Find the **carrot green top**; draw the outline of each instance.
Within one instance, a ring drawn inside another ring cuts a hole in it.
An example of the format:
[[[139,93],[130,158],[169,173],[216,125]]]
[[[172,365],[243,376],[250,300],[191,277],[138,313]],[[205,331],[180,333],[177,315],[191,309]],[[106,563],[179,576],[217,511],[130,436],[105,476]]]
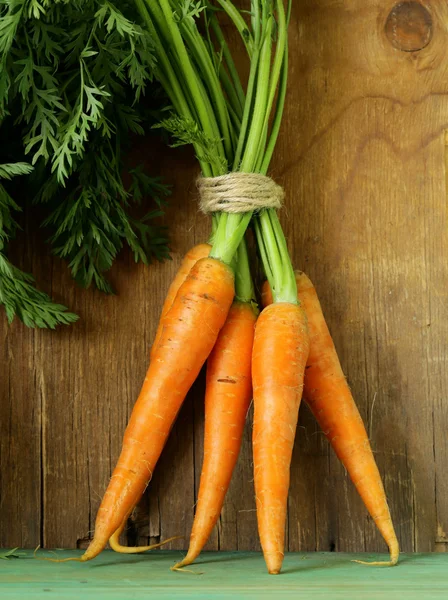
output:
[[[219,8],[206,4],[173,0],[134,0],[155,42],[155,52],[158,61],[156,75],[173,103],[173,114],[160,124],[176,138],[175,145],[192,143],[204,177],[212,177],[224,174],[231,170],[266,174],[279,132],[285,99],[287,76],[287,31],[291,2],[285,12],[284,0],[251,0],[250,22],[245,18],[245,14],[229,0],[217,0]],[[272,288],[274,300],[297,303],[296,284],[283,233],[275,211],[269,208],[256,215],[255,222],[258,243],[263,264]],[[253,215],[249,212],[240,214],[217,213],[214,218],[213,245],[210,256],[231,265]],[[230,51],[219,24],[219,16],[224,11],[242,37],[250,63],[249,78],[244,92]],[[205,22],[205,34],[200,32],[196,24],[200,18]]]

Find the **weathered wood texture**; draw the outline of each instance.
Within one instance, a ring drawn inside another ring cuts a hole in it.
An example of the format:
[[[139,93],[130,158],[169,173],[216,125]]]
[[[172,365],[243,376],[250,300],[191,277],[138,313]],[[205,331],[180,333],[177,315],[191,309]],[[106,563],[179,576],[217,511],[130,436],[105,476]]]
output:
[[[448,421],[448,237],[447,232],[448,100],[448,6],[445,0],[426,1],[424,7],[398,6],[388,0],[303,0],[294,3],[290,33],[290,72],[288,104],[271,174],[287,189],[287,203],[281,214],[296,267],[306,270],[316,285],[349,381],[366,422],[385,485],[403,551],[445,550],[448,542],[448,446],[446,436]],[[17,245],[17,260],[36,275],[40,285],[81,315],[79,324],[53,332],[30,331],[17,322],[7,328],[3,317],[0,324],[0,470],[1,484],[0,545],[8,546],[83,547],[93,527],[95,513],[117,455],[125,423],[143,380],[161,301],[183,253],[194,243],[207,238],[208,220],[197,213],[194,198],[195,163],[187,150],[163,151],[149,144],[148,161],[155,172],[159,169],[176,184],[168,215],[173,241],[173,262],[149,267],[136,266],[128,255],[122,257],[111,275],[119,296],[107,298],[97,292],[77,289],[61,263],[37,252],[34,240]],[[287,542],[290,550],[376,551],[385,549],[351,484],[304,406],[293,459]],[[145,498],[127,532],[131,542],[188,534],[192,521],[202,456],[203,382],[199,381],[188,397]],[[253,493],[249,421],[238,467],[218,526],[208,549],[258,549]],[[183,548],[187,542],[180,540],[173,548]]]

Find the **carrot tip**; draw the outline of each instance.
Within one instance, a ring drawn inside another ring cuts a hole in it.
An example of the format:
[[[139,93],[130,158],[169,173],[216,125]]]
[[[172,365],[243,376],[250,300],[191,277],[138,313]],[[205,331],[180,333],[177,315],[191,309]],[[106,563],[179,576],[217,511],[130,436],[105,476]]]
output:
[[[80,557],[73,557],[61,559],[57,559],[48,557],[39,557],[35,556],[34,558],[37,560],[47,561],[57,563],[62,563],[71,561],[82,562],[86,562]]]
[[[37,556],[37,551],[39,550],[40,546],[41,545],[37,546],[33,553],[33,556],[35,560],[40,560],[58,563],[73,561],[80,562],[84,562],[83,558],[81,557],[73,557],[60,559],[48,557]]]
[[[369,566],[380,566],[389,567],[394,566],[396,565],[398,561],[398,557],[394,558],[389,561],[372,561],[372,562],[353,559],[352,562]]]
[[[394,566],[397,564],[399,557],[399,548],[398,543],[394,543],[396,544],[391,544],[390,549],[390,561],[373,561],[351,560],[354,562],[365,565],[370,566]]]
[[[191,569],[185,569],[183,561],[182,561],[169,568],[172,572],[173,571],[188,573],[196,575],[202,575],[203,573],[204,572],[195,571]],[[191,563],[186,563],[185,566],[186,566]]]
[[[118,553],[129,554],[135,554],[153,550],[173,541],[179,539],[183,539],[185,536],[174,536],[167,539],[161,542],[154,544],[146,546],[132,547],[124,546],[118,543],[113,537],[109,540],[109,544],[112,550]]]

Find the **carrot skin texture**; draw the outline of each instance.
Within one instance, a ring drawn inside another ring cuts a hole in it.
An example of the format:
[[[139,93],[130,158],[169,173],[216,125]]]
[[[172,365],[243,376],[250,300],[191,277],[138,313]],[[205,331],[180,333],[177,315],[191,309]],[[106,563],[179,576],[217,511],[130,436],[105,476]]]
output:
[[[183,284],[192,268],[197,261],[208,256],[211,249],[211,244],[202,243],[195,246],[188,251],[184,257],[180,266],[169,288],[163,305],[159,322],[150,354],[150,358],[152,358],[158,346],[162,332],[164,318],[170,309],[175,299],[180,286]]]
[[[251,361],[256,316],[251,304],[235,301],[230,309],[225,325],[221,330],[214,348],[207,362],[205,408],[204,456],[197,503],[187,556],[173,568],[177,569],[190,564],[198,557],[219,517],[230,482],[240,449],[246,417],[252,396]]]
[[[257,511],[258,530],[265,560],[269,574],[279,574],[284,556],[284,541],[288,493],[290,478],[290,466],[300,403],[302,395],[304,373],[309,351],[309,339],[305,314],[300,306],[288,303],[275,303],[264,309],[259,317],[256,325],[252,361],[252,373],[254,404],[253,443],[254,477]]]
[[[342,370],[333,341],[324,317],[317,293],[311,281],[304,273],[296,272],[296,279],[299,299],[307,316],[310,338],[310,351],[304,381],[304,398],[339,459],[347,470],[358,492],[389,548],[390,554],[390,565],[397,564],[399,553],[399,545],[394,529],[381,477],[373,455],[365,427]],[[267,281],[263,287],[262,296],[263,306],[272,302],[272,295]]]
[[[165,317],[163,330],[157,349],[150,363],[142,389],[133,410],[124,435],[122,450],[97,515],[94,538],[83,556],[83,561],[92,559],[104,548],[108,540],[121,525],[126,516],[139,500],[152,476],[153,472],[178,412],[187,393],[213,348],[220,330],[224,324],[234,296],[234,279],[232,270],[225,264],[215,259],[203,258],[196,263],[179,289],[173,305]]]

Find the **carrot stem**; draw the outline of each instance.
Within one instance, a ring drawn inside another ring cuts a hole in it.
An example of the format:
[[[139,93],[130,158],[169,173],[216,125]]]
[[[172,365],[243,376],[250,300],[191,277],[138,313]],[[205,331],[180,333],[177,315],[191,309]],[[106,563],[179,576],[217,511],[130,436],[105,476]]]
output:
[[[209,21],[221,50],[222,50],[225,61],[232,81],[234,86],[234,91],[238,100],[238,107],[236,104],[232,104],[238,117],[241,119],[245,104],[245,96],[237,70],[230,51],[216,17],[212,12],[212,14]]]
[[[245,240],[243,239],[238,248],[236,255],[235,282],[235,294],[237,299],[241,302],[255,304],[255,292],[253,282],[250,271],[249,259],[247,247]]]
[[[253,39],[251,34],[247,26],[238,9],[228,0],[217,0],[218,2],[233,22],[236,28],[240,34],[243,41],[246,47],[249,56],[251,56],[253,47]]]
[[[168,0],[158,0],[168,29],[171,36],[174,51],[184,76],[183,80],[189,90],[192,99],[197,109],[199,120],[205,132],[210,138],[215,140],[221,154],[225,154],[223,144],[219,136],[219,130],[215,118],[211,119],[209,115],[213,115],[213,111],[207,95],[201,91],[202,83],[196,71],[193,67],[191,61],[178,26],[174,18],[172,9]],[[146,2],[150,6],[156,6],[156,2]]]

